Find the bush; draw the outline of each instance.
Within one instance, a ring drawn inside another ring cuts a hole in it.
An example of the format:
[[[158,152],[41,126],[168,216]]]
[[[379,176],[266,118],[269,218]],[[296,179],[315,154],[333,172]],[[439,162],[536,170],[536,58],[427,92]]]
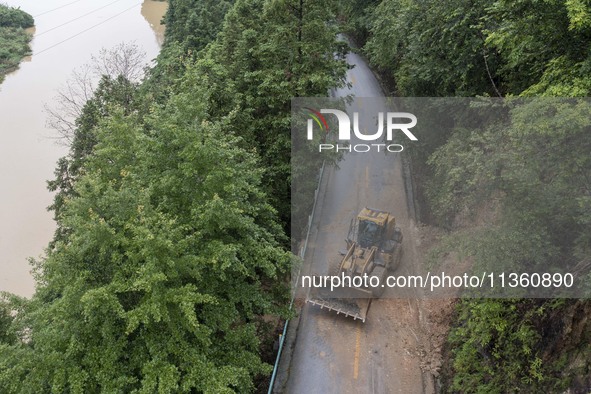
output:
[[[4,75],[9,71],[17,67],[22,58],[30,53],[29,43],[31,36],[23,28],[34,26],[34,22],[32,16],[19,9],[8,7],[4,5],[0,5],[0,82],[2,82]]]
[[[0,5],[0,27],[5,27],[26,28],[34,26],[34,21],[33,17],[19,8],[9,7],[5,5]]]

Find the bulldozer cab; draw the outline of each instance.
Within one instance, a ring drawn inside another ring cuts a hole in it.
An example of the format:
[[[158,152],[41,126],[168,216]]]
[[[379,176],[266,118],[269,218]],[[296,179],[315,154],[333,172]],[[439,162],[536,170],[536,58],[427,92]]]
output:
[[[384,240],[389,238],[395,225],[395,219],[387,212],[369,208],[362,209],[357,218],[356,226],[354,224],[351,230],[355,231],[354,227],[356,227],[357,232],[357,241],[362,248],[369,248],[374,246],[379,247]]]
[[[358,240],[361,247],[366,248],[373,246],[379,245],[382,238],[383,228],[376,223],[372,221],[368,220],[363,220],[359,222],[358,229]]]

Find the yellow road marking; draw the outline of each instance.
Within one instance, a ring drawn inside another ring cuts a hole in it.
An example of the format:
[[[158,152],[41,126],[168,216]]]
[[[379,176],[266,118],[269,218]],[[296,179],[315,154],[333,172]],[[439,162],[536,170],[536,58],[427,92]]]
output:
[[[351,82],[352,84],[356,84],[356,79],[352,73],[351,75]]]
[[[361,332],[361,323],[357,323],[356,336],[356,343],[354,361],[354,371],[353,375],[354,379],[358,379],[359,361],[360,352]]]

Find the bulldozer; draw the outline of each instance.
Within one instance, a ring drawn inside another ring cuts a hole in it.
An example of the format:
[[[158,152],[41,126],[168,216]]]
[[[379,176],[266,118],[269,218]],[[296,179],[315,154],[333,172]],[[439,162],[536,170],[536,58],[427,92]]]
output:
[[[380,298],[385,288],[385,279],[388,272],[396,269],[400,263],[402,252],[402,233],[391,213],[376,209],[366,207],[361,210],[357,216],[351,220],[346,240],[346,250],[341,251],[342,258],[339,265],[331,269],[331,278],[337,276],[343,279],[341,285],[336,288],[332,286],[310,287],[306,298],[306,302],[341,314],[365,321],[373,298]]]

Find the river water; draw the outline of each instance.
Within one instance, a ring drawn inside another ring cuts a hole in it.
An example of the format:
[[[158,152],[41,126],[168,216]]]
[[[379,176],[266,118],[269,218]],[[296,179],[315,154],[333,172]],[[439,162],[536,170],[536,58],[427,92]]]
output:
[[[34,38],[31,43],[33,54],[22,62],[19,69],[9,74],[0,86],[0,291],[7,291],[23,296],[31,296],[35,290],[28,257],[40,258],[51,238],[55,228],[51,213],[45,209],[52,203],[53,196],[46,188],[46,181],[52,178],[56,161],[67,153],[67,148],[55,142],[56,132],[45,127],[47,117],[44,108],[45,103],[51,105],[58,89],[65,84],[74,69],[90,62],[92,55],[97,55],[102,48],[110,49],[124,42],[134,42],[146,52],[147,60],[154,59],[157,55],[164,36],[164,27],[159,23],[166,10],[166,3],[147,0],[2,0],[9,5],[19,7],[35,17]]]

